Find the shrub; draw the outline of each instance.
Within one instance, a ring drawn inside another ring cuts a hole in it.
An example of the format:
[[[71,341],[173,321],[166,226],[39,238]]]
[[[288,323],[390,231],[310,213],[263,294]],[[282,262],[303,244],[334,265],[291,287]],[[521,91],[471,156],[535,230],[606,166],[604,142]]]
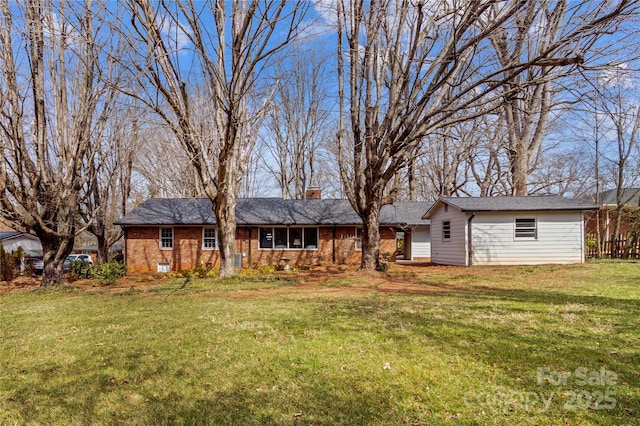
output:
[[[90,273],[92,278],[98,279],[102,285],[112,285],[116,283],[117,278],[124,276],[126,273],[126,266],[116,261],[112,261],[100,265],[96,265],[90,268]]]
[[[14,257],[9,253],[4,250],[4,247],[0,243],[0,280],[5,281],[11,281],[15,276],[15,266]]]
[[[261,274],[268,274],[272,273],[277,269],[272,266],[262,266],[258,268],[258,272]]]
[[[208,271],[206,268],[202,267],[197,267],[192,270],[190,274],[189,274],[191,278],[205,278],[207,275]]]
[[[299,271],[309,271],[313,270],[313,266],[309,265],[296,265],[294,269],[294,270]]]
[[[148,282],[152,281],[156,279],[157,278],[152,275],[139,275],[141,276],[137,276],[136,280],[141,283],[144,282]]]
[[[92,266],[82,260],[74,260],[70,262],[70,272],[74,274],[80,278],[90,278],[92,273]]]
[[[387,272],[389,268],[389,263],[388,263],[391,259],[393,255],[391,252],[381,252],[380,255],[381,259],[379,258],[377,263],[376,266],[376,270],[380,272]]]
[[[25,262],[25,266],[24,273],[26,276],[32,276],[36,274],[36,271],[33,259],[30,259]]]
[[[261,273],[256,269],[252,268],[245,268],[247,269],[243,269],[237,273],[239,274],[237,275],[244,276],[255,276]]]
[[[376,270],[380,272],[387,272],[389,268],[389,264],[386,262],[379,261],[376,266]]]

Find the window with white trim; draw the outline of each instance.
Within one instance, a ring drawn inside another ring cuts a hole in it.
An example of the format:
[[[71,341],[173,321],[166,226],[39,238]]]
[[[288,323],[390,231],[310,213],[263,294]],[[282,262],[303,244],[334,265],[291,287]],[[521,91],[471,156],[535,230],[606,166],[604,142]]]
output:
[[[318,247],[318,227],[261,227],[259,230],[259,249],[276,249],[282,250],[289,249],[298,250],[302,249],[309,250],[316,250]]]
[[[515,238],[522,239],[537,239],[537,223],[536,218],[515,218],[514,234]]]
[[[217,232],[215,228],[203,228],[202,242],[202,246],[203,250],[214,250],[218,248],[217,243]]]
[[[450,240],[451,238],[451,222],[449,221],[443,221],[442,224],[442,240]]]
[[[173,249],[174,237],[173,228],[160,228],[160,248],[164,250],[168,250]]]
[[[355,250],[357,251],[361,251],[362,249],[362,238],[363,228],[361,227],[356,227],[355,230]]]

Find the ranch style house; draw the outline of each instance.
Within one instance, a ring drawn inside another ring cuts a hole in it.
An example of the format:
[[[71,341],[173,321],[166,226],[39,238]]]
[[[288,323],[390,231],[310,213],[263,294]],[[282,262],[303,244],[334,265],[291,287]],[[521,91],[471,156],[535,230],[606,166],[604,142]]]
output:
[[[362,222],[347,200],[312,198],[289,200],[274,198],[244,198],[237,201],[236,267],[252,267],[262,265],[281,265],[285,262],[294,265],[314,265],[334,263],[360,263],[360,239]],[[218,237],[215,227],[216,221],[209,199],[148,199],[116,222],[125,232],[124,257],[129,272],[159,272],[178,271],[219,265]],[[380,219],[381,253],[388,253],[390,260],[395,260],[397,248],[397,236],[400,232],[405,236],[404,253],[407,259],[429,261],[429,220],[421,218],[432,204],[420,202],[399,202],[382,208]]]
[[[585,212],[598,208],[588,203],[556,196],[526,196],[522,197],[459,197],[441,198],[434,203],[416,202],[400,202],[383,207],[380,216],[381,253],[387,254],[390,261],[395,261],[397,253],[403,260],[462,266],[481,265],[505,265],[581,263],[585,261]],[[362,222],[346,199],[324,199],[308,194],[308,198],[300,200],[287,200],[276,198],[244,198],[237,201],[236,267],[253,267],[261,265],[315,265],[337,263],[359,263],[361,256],[360,241]],[[124,257],[129,272],[168,272],[220,265],[216,222],[210,199],[177,199],[148,199],[115,223],[125,230]]]

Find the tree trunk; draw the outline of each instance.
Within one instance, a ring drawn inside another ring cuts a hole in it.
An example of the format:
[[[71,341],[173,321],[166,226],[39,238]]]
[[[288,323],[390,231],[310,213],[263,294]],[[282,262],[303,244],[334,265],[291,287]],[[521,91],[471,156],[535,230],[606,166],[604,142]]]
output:
[[[53,237],[48,235],[38,235],[42,245],[43,251],[43,260],[44,264],[43,275],[41,286],[46,287],[56,285],[60,285],[65,283],[64,274],[64,262],[66,258],[71,252],[73,248],[74,239],[65,239],[57,237]]]
[[[101,264],[104,263],[108,263],[109,259],[110,249],[110,245],[108,239],[102,234],[96,234],[97,242],[97,263]]]
[[[619,249],[618,244],[618,239],[620,231],[623,212],[624,210],[624,206],[620,204],[616,207],[616,216],[615,220],[613,233],[612,237],[612,241],[611,258],[621,258],[622,254]]]
[[[510,152],[511,159],[512,189],[512,196],[524,196],[528,195],[527,181],[528,175],[529,156],[526,149],[521,143],[517,143],[514,150]]]
[[[417,201],[417,187],[416,183],[415,162],[415,152],[409,161],[407,172],[408,179],[409,197],[409,201],[413,201],[413,202]]]
[[[380,209],[378,206],[371,206],[362,217],[363,224],[362,241],[362,256],[360,270],[375,270],[379,267],[380,247],[379,217]]]
[[[235,248],[236,218],[235,212],[236,206],[236,200],[235,196],[223,195],[220,192],[216,198],[214,209],[216,217],[219,243],[220,265],[219,277],[221,278],[233,276],[235,272],[235,266],[234,262]]]

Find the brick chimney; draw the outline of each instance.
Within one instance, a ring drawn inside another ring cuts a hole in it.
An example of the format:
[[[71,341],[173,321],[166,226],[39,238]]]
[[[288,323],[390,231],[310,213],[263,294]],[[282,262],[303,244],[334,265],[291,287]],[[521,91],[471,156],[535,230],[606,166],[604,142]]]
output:
[[[306,189],[305,198],[308,199],[321,199],[321,188],[319,187],[309,187]]]

